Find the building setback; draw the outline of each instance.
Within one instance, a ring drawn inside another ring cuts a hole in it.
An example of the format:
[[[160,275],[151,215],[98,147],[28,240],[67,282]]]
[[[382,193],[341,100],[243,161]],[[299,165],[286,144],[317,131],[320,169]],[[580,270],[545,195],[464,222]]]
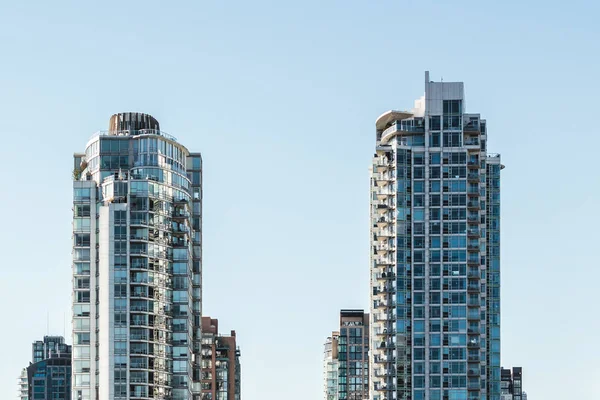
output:
[[[87,142],[84,152],[74,154],[73,190],[73,398],[78,400],[123,399],[158,399],[183,400],[200,399],[201,286],[201,241],[202,161],[200,153],[192,153],[173,137],[160,130],[159,122],[148,114],[127,112],[113,115],[109,122],[109,130],[95,133]]]
[[[369,370],[369,314],[361,310],[341,310],[340,314],[339,331],[334,331],[331,336],[327,338],[324,348],[324,400],[331,400],[346,399],[357,400],[369,399],[369,386],[368,382]]]
[[[425,72],[425,95],[417,101],[411,111],[388,111],[376,119],[375,146],[371,177],[371,400],[413,399],[424,400],[500,399],[500,169],[500,155],[487,153],[488,134],[486,121],[477,114],[466,113],[464,87],[462,82],[433,82]]]
[[[240,358],[241,354],[236,342],[236,332],[232,330],[230,336],[219,335],[218,320],[202,316],[202,400],[241,400],[241,369]]]

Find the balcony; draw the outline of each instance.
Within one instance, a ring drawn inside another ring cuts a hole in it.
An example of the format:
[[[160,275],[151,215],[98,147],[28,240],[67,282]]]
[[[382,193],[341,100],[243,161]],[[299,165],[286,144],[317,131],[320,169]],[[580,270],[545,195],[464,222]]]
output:
[[[470,237],[479,237],[480,233],[479,229],[471,228],[467,230],[467,236]]]
[[[478,201],[468,201],[467,204],[467,208],[471,210],[478,210],[480,209],[480,205]]]
[[[395,208],[395,206],[394,202],[390,201],[385,201],[385,200],[379,202],[375,204],[375,207],[378,213],[383,214],[387,213]]]
[[[376,257],[374,261],[375,261],[375,264],[385,267],[389,266],[390,265],[394,265],[395,263],[394,259],[387,257]]]
[[[480,279],[480,273],[478,268],[469,268],[467,273],[467,277],[470,279]]]
[[[394,222],[394,220],[393,219],[382,216],[378,218],[377,217],[375,223],[376,223],[378,227],[383,227],[389,224],[393,224]]]
[[[381,254],[392,251],[395,251],[396,249],[395,245],[392,243],[387,243],[383,242],[385,243],[379,243],[375,244],[375,250],[379,253],[377,254]]]
[[[467,320],[474,320],[478,321],[480,318],[480,314],[478,309],[470,309],[468,313],[467,314]]]
[[[377,232],[374,233],[376,240],[381,241],[386,241],[390,239],[391,238],[395,237],[395,232],[389,229],[382,229]]]
[[[479,258],[470,258],[467,260],[467,264],[471,267],[477,267],[482,264],[481,263]]]
[[[190,213],[188,211],[182,210],[175,210],[172,215],[172,218],[175,219],[186,219],[190,217]]]
[[[479,144],[480,146],[479,138],[477,137],[468,137],[464,139],[463,144],[464,146],[469,147],[474,146],[478,151],[479,149]]]
[[[392,172],[381,172],[379,173],[374,173],[373,175],[373,179],[377,182],[378,186],[382,186],[387,183],[395,180],[395,174]]]
[[[386,157],[375,157],[373,163],[374,166],[378,167],[378,171],[380,169],[386,169],[395,167],[395,163],[393,159],[389,159]]]
[[[467,174],[467,180],[470,182],[478,183],[480,178],[480,176],[479,174],[474,172],[471,172]]]
[[[467,122],[468,121],[463,121],[464,128],[464,132],[480,132],[481,130],[481,126],[479,121],[480,120],[475,118],[476,117],[470,117],[476,119],[472,119]]]
[[[389,186],[381,187],[377,187],[374,191],[374,192],[380,200],[388,198],[389,196],[393,196],[395,193],[392,186],[388,185]]]
[[[467,292],[480,292],[481,289],[479,284],[476,284],[468,283],[467,288]]]
[[[395,274],[391,272],[387,273],[384,272],[384,273],[376,275],[376,279],[379,281],[383,281],[394,280],[396,276]]]
[[[423,120],[406,120],[402,121],[398,121],[394,123],[389,127],[382,132],[381,139],[381,143],[384,144],[388,142],[395,136],[399,136],[408,134],[419,133],[424,133],[424,125]]]

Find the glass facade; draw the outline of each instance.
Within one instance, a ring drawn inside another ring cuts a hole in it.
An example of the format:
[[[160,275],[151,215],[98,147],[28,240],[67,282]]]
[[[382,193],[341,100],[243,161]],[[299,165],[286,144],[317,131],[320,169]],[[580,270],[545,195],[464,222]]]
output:
[[[192,153],[158,128],[158,122],[145,114],[125,113],[112,116],[111,127],[115,120],[120,129],[97,133],[88,142],[85,153],[74,155],[73,243],[73,397],[80,400],[107,398],[122,399],[163,399],[186,400],[199,397],[200,364],[194,362],[200,354],[201,294],[201,155]],[[152,129],[142,129],[145,122],[152,121]]]
[[[500,184],[500,156],[486,153],[487,134],[485,121],[477,115],[464,113],[464,92],[462,83],[437,83],[426,80],[426,95],[417,102],[413,112],[390,111],[377,119],[376,146],[371,175],[371,307],[372,314],[371,337],[372,354],[371,391],[373,400],[407,399],[422,400],[500,400],[500,257],[499,252]]]

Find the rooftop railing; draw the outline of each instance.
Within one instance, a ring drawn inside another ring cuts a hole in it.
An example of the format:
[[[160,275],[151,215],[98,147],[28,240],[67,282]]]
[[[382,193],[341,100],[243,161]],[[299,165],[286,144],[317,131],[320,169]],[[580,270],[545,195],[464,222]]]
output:
[[[140,130],[124,130],[116,131],[104,130],[95,132],[90,138],[90,140],[100,136],[128,136],[151,135],[155,135],[162,136],[168,139],[173,141],[177,141],[176,137],[173,136],[163,131],[155,129],[142,129]]]

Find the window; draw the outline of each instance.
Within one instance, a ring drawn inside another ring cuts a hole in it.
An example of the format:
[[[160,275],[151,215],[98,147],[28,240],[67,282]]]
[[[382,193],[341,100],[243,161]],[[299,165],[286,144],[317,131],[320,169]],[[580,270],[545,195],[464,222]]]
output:
[[[453,115],[462,114],[462,100],[444,100],[443,103],[443,114],[446,115]]]
[[[425,177],[425,171],[424,167],[420,166],[421,167],[414,167],[413,178],[416,179],[424,179]]]
[[[430,132],[429,143],[429,147],[440,147],[441,143],[441,137],[440,132],[432,132],[431,134]]]
[[[444,147],[459,147],[461,146],[462,136],[462,132],[458,131],[459,132],[444,132],[443,137],[443,143]],[[449,127],[444,127],[450,129],[454,127],[452,126],[447,126]],[[445,121],[446,123],[446,118]],[[453,121],[448,121],[451,122]]]
[[[413,156],[413,165],[424,165],[424,153],[414,153]]]
[[[74,200],[77,201],[90,200],[91,190],[90,188],[74,188]]]
[[[114,287],[114,292],[115,292],[114,296],[117,297],[127,297],[127,285],[125,284],[115,284]]]
[[[73,223],[73,227],[74,231],[79,232],[89,232],[90,230],[90,218],[74,218]]]
[[[430,116],[429,121],[429,129],[432,130],[440,130],[441,128],[441,117],[439,116]]]
[[[88,204],[76,204],[74,207],[74,216],[79,217],[89,217],[90,215],[90,205]]]
[[[414,184],[414,192],[417,193],[424,193],[424,181],[415,181]]]
[[[88,233],[76,233],[74,236],[74,245],[79,247],[83,246],[87,247],[90,246],[90,234]]]

